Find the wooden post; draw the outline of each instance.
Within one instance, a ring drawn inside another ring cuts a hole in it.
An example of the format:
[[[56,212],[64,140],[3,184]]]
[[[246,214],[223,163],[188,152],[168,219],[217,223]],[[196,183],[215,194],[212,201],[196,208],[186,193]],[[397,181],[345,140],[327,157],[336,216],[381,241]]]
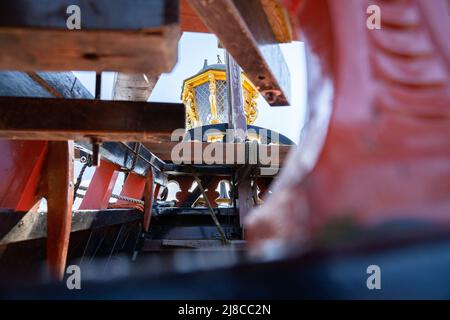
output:
[[[46,171],[46,194],[48,210],[47,217],[47,262],[50,275],[56,279],[62,280],[65,268],[71,228],[72,210],[74,187],[73,183],[74,151],[73,141],[66,142],[49,142],[48,147]]]

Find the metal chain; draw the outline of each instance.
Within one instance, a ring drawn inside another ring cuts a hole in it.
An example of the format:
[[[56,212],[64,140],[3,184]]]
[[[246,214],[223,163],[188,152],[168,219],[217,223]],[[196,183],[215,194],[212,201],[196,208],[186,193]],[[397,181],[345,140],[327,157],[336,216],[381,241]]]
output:
[[[141,205],[144,205],[144,201],[137,199],[124,196],[115,194],[112,194],[111,197],[112,198],[128,202]],[[79,190],[86,191],[88,190],[88,188],[80,185]],[[76,196],[77,197],[83,198],[84,196],[84,195],[77,193]]]
[[[82,178],[86,169],[92,165],[92,161],[90,156],[87,156],[84,164],[77,178],[77,180],[74,186],[74,201],[75,201],[77,193],[78,189],[79,190],[81,182],[82,182]]]

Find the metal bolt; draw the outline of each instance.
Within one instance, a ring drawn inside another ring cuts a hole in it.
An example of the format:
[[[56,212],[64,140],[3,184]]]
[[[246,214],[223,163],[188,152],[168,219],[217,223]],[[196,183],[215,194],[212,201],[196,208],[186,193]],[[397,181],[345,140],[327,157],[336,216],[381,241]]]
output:
[[[265,98],[269,104],[271,104],[275,102],[281,94],[282,93],[278,90],[263,90],[261,93]]]

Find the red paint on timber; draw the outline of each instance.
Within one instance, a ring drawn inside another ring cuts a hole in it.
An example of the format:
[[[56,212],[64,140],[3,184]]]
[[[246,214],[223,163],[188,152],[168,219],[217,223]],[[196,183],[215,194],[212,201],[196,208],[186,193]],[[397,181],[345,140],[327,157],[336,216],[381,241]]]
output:
[[[118,167],[112,163],[101,160],[101,164],[99,168],[98,166],[91,181],[81,204],[80,204],[79,210],[96,209],[107,209],[110,198],[118,176]]]
[[[26,211],[30,210],[34,204],[36,199],[36,193],[40,177],[43,162],[47,148],[47,142],[39,141],[20,141],[0,140],[0,150],[2,150],[2,156],[0,160],[0,208]]]
[[[123,196],[135,199],[141,199],[143,195],[146,181],[146,178],[132,173],[130,173],[127,177],[124,184],[121,192],[120,195]],[[116,203],[116,205],[120,205],[122,206],[128,204],[131,206],[133,204],[127,201],[119,200]]]

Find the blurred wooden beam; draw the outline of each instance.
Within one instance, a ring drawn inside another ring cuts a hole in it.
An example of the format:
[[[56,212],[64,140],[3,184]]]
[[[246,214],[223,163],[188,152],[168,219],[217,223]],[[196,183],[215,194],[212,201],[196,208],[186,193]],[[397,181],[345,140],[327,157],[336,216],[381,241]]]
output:
[[[266,99],[271,106],[284,106],[290,104],[290,73],[276,38],[260,0],[235,1],[231,0],[188,0],[190,4],[206,25],[219,39],[223,47],[229,52]]]
[[[281,0],[260,0],[265,14],[278,43],[286,43],[295,40],[296,38],[292,29],[292,25],[287,10],[283,5]],[[189,0],[180,0],[180,25],[181,31],[205,33],[209,33],[211,32],[198,15],[192,8],[188,1]]]
[[[156,74],[170,71],[176,62],[178,37],[180,36],[178,22],[178,0],[158,0],[146,1],[134,0],[120,1],[98,0],[94,1],[84,0],[22,0],[20,1],[0,1],[0,69],[32,72],[36,70],[49,71],[89,70],[102,71],[117,71],[133,73],[146,72]],[[81,30],[69,30],[65,24],[69,16],[66,12],[68,5],[79,5],[81,12]]]
[[[69,140],[88,141],[94,138],[104,141],[144,141],[159,136],[166,136],[171,134],[173,130],[184,127],[184,109],[182,104],[137,102],[114,101],[75,99],[61,99],[6,97],[0,97],[0,112],[2,116],[0,120],[0,138],[28,140]]]
[[[287,11],[282,4],[280,0],[260,0],[264,11],[267,17],[269,23],[278,43],[287,43],[293,41],[294,37],[291,22]]]
[[[74,75],[72,72],[44,72],[28,73],[13,71],[0,71],[0,96],[31,97],[36,97],[47,98],[60,96],[61,97],[73,99],[92,99],[93,96]]]
[[[47,156],[45,169],[46,175],[44,179],[45,183],[45,196],[47,200],[47,266],[51,276],[56,279],[62,280],[65,270],[71,229],[73,197],[74,193],[73,177],[74,165],[74,150],[73,141],[64,141],[60,142],[50,142],[48,146]]]
[[[208,29],[197,14],[190,5],[187,0],[180,0],[180,25],[181,31],[207,33],[211,32]]]

